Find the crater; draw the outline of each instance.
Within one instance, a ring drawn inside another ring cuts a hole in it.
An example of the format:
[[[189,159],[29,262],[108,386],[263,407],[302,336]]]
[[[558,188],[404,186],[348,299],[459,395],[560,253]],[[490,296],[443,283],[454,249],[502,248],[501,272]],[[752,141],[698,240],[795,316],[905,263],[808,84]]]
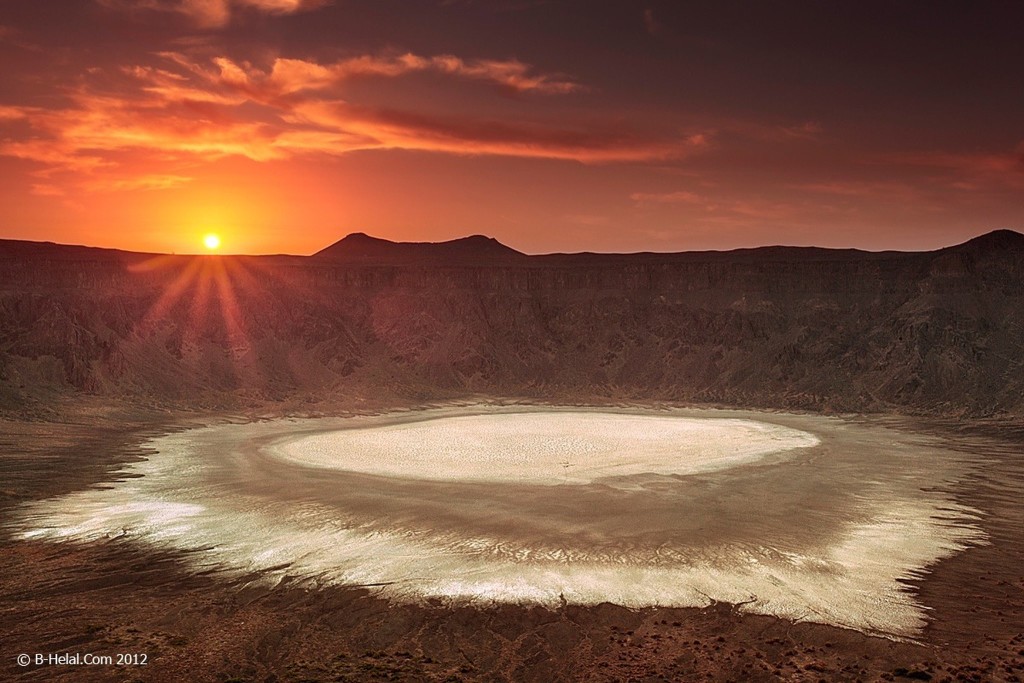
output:
[[[75,542],[111,538],[187,551],[186,562],[263,582],[296,580],[310,583],[369,586],[395,602],[440,599],[454,603],[617,604],[629,607],[706,605],[715,600],[741,604],[745,611],[824,623],[897,637],[913,637],[926,624],[926,606],[919,604],[906,581],[922,577],[936,561],[985,540],[974,511],[945,493],[972,465],[969,455],[912,432],[818,416],[699,410],[663,411],[475,406],[359,417],[220,424],[159,437],[150,443],[156,455],[126,467],[116,484],[24,505],[11,522],[21,537]]]

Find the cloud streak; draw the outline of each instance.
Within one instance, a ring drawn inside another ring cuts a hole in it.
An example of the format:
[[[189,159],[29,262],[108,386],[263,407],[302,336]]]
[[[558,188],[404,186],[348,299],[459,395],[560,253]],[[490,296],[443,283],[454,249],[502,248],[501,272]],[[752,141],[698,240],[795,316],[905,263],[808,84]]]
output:
[[[90,183],[89,188],[96,191],[144,191],[173,189],[192,182],[193,178],[184,176],[169,174],[155,174],[135,177],[117,178],[102,178]]]
[[[633,201],[641,203],[675,203],[698,204],[705,203],[707,199],[699,195],[689,191],[675,191],[663,193],[655,193],[635,192],[629,196]]]
[[[1020,142],[1012,152],[1000,153],[955,153],[940,151],[889,154],[880,156],[879,161],[937,169],[944,169],[966,173],[983,174],[991,173],[1000,174],[1017,174],[1024,175],[1024,142]]]
[[[285,15],[318,8],[330,3],[325,0],[97,0],[101,5],[115,10],[131,12],[147,11],[168,12],[183,15],[193,22],[197,27],[212,29],[227,26],[237,15],[240,10],[252,10],[271,15]]]
[[[766,223],[788,222],[799,223],[824,209],[820,205],[749,196],[738,197],[702,195],[688,190],[678,190],[667,192],[633,192],[629,198],[635,202],[638,209],[669,210],[691,226],[717,226],[730,229],[748,227]]]
[[[535,73],[530,66],[517,60],[467,60],[451,55],[425,57],[410,53],[390,56],[364,55],[325,64],[300,59],[276,58],[268,71],[261,71],[250,66],[239,64],[224,56],[213,60],[214,69],[207,69],[178,54],[165,52],[166,57],[197,76],[209,87],[224,89],[230,93],[260,102],[271,103],[296,94],[323,91],[343,85],[347,81],[360,78],[396,78],[414,74],[431,72],[456,78],[488,82],[514,93],[566,94],[582,90],[582,86],[563,76]],[[162,80],[181,80],[164,70]]]
[[[866,160],[870,163],[910,168],[927,174],[932,183],[960,190],[978,190],[986,188],[1024,188],[1024,142],[1020,142],[1013,150],[1001,151],[951,152],[942,150],[910,152],[900,152],[875,155]]]
[[[610,128],[589,129],[456,117],[439,117],[401,111],[352,106],[342,102],[315,102],[296,106],[292,119],[335,131],[344,131],[362,141],[360,148],[403,149],[474,155],[492,155],[571,160],[592,163],[654,160],[680,157],[708,146],[707,140],[699,134],[670,139],[663,139]]]
[[[590,163],[632,162],[678,158],[707,147],[709,138],[699,133],[661,135],[634,131],[618,122],[580,124],[548,115],[542,120],[484,118],[464,109],[426,115],[413,110],[367,106],[342,100],[346,83],[358,78],[394,79],[424,73],[438,74],[462,82],[485,82],[518,94],[565,95],[583,87],[563,76],[541,73],[517,60],[468,60],[449,55],[427,57],[413,54],[359,56],[323,64],[308,60],[276,58],[266,70],[224,56],[200,63],[180,53],[161,53],[157,63],[122,68],[119,87],[104,90],[84,85],[67,94],[70,105],[58,109],[0,106],[0,121],[29,123],[32,135],[0,143],[0,154],[35,161],[45,166],[36,175],[47,176],[62,172],[94,175],[115,172],[119,156],[144,154],[166,161],[196,163],[234,156],[265,162],[312,154],[341,155],[363,150],[410,150],[463,155],[488,155],[568,160]],[[105,183],[112,189],[160,189],[180,186],[179,176],[164,174],[137,186],[119,181]]]

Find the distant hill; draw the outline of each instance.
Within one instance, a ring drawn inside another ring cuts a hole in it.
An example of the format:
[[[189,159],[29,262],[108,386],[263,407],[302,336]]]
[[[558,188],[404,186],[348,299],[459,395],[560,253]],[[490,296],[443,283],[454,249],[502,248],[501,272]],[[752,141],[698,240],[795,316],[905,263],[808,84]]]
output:
[[[878,252],[785,247],[672,254],[575,254],[527,256],[480,235],[441,243],[395,243],[356,233],[311,257],[168,257],[31,242],[0,241],[0,412],[38,416],[63,399],[89,394],[134,405],[232,409],[273,404],[320,410],[387,401],[418,402],[469,395],[520,396],[567,402],[657,400],[823,411],[873,411],[952,415],[1024,415],[1024,235],[1003,230],[932,252]]]
[[[28,261],[36,259],[75,261],[90,260],[104,260],[111,261],[116,260],[134,262],[150,258],[157,255],[138,252],[132,252],[114,249],[73,245],[67,245],[50,242],[44,242],[0,239],[0,260],[11,261],[21,259]]]
[[[1024,252],[1024,235],[1015,231],[1006,229],[999,229],[976,237],[960,245],[949,247],[942,251],[957,251],[961,252],[972,251],[979,253],[994,252]]]
[[[509,261],[524,257],[525,255],[500,243],[496,239],[480,235],[475,235],[444,242],[395,242],[370,236],[364,233],[358,232],[349,235],[313,255],[317,259],[330,259],[336,261],[388,264],[407,263],[463,263]]]

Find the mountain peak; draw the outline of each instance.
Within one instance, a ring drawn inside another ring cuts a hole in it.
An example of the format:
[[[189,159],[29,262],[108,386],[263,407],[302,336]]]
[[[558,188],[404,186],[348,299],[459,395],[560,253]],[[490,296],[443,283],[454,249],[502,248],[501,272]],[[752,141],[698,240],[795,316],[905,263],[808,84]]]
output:
[[[505,261],[524,256],[522,253],[508,247],[491,237],[478,234],[443,242],[396,242],[371,236],[363,232],[354,232],[316,253],[313,257],[342,261],[386,263],[433,262],[439,263],[462,262],[482,262]]]
[[[1024,250],[1024,234],[1008,229],[999,229],[984,234],[974,238],[960,245],[962,247],[969,247],[974,249],[988,251],[993,250],[1010,250],[1015,251]]]

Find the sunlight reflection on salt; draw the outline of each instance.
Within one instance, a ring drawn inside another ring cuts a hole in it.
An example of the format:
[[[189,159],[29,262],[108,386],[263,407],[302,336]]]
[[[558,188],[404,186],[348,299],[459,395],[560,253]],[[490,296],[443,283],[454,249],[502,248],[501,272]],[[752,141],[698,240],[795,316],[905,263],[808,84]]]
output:
[[[463,416],[360,429],[349,429],[301,437],[283,442],[275,453],[298,464],[403,478],[548,484],[587,483],[602,477],[654,474],[687,474],[739,465],[775,452],[817,445],[820,441],[809,433],[748,420],[727,419],[711,420],[630,415],[558,412]]]
[[[924,625],[925,613],[900,580],[918,577],[930,564],[983,539],[973,511],[938,491],[964,470],[954,454],[911,435],[824,418],[693,412],[678,415],[556,409],[508,410],[477,408],[363,418],[278,421],[197,429],[153,440],[157,455],[124,468],[129,477],[106,489],[92,489],[24,506],[13,520],[22,537],[80,541],[121,536],[160,547],[205,550],[187,556],[197,566],[258,573],[271,582],[286,574],[320,584],[381,585],[382,595],[397,600],[443,599],[474,602],[597,603],[607,601],[631,607],[654,605],[701,606],[711,599],[746,603],[744,610],[899,635],[912,635]]]

